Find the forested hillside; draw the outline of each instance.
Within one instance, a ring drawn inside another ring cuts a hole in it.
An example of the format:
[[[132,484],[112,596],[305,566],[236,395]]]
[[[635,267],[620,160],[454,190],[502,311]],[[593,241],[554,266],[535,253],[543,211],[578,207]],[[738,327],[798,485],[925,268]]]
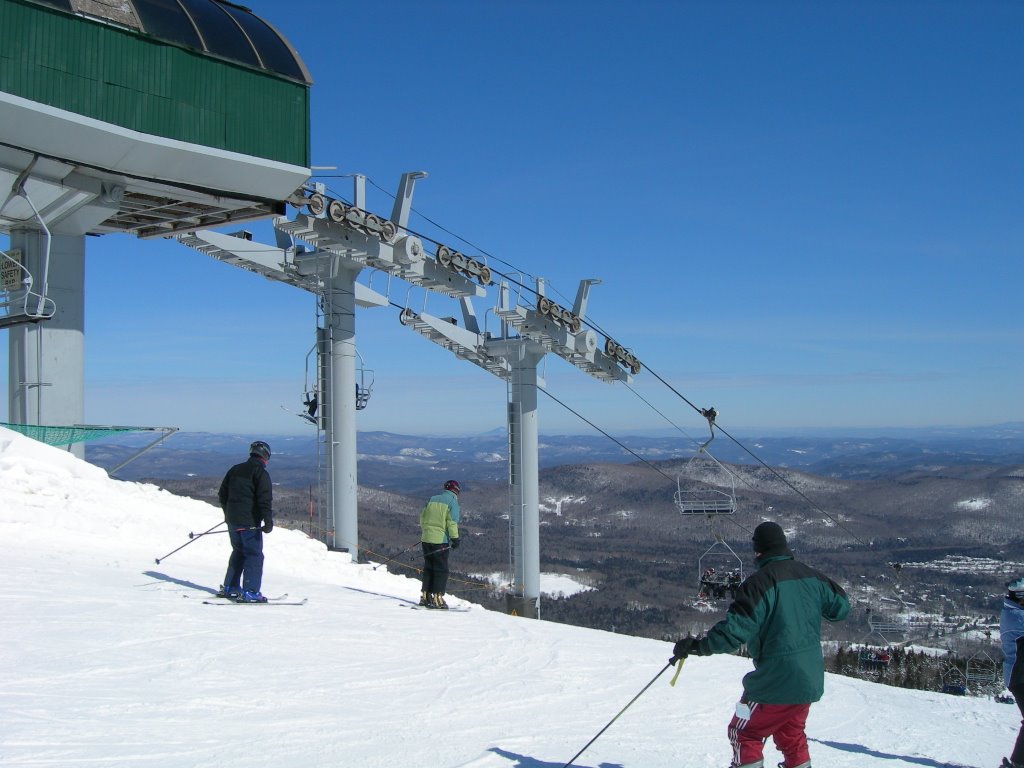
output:
[[[681,460],[653,464],[576,464],[543,469],[540,479],[542,571],[565,574],[594,589],[563,598],[542,600],[541,614],[544,619],[650,637],[666,637],[705,626],[723,612],[726,601],[698,599],[700,571],[709,566],[722,570],[750,569],[749,532],[763,519],[776,519],[786,528],[797,556],[827,572],[847,587],[856,604],[849,620],[832,633],[837,639],[858,640],[870,634],[869,615],[912,621],[915,633],[952,633],[969,622],[997,611],[1002,585],[1018,568],[1024,537],[1017,523],[1024,499],[1024,467],[969,467],[907,473],[890,479],[862,481],[821,477],[798,471],[734,465],[698,468]],[[453,555],[451,592],[498,609],[504,608],[500,588],[470,575],[503,574],[507,584],[509,568],[508,489],[501,483],[466,483],[462,494],[464,545]],[[360,542],[363,558],[386,563],[389,570],[413,575],[420,565],[417,517],[424,499],[438,489],[426,485],[416,494],[360,488]],[[683,487],[730,487],[728,472],[736,476],[737,514],[713,519],[681,515],[673,502],[678,476]],[[275,487],[278,519],[318,536],[322,522],[316,495],[310,488]],[[213,501],[220,477],[157,482],[174,492]]]

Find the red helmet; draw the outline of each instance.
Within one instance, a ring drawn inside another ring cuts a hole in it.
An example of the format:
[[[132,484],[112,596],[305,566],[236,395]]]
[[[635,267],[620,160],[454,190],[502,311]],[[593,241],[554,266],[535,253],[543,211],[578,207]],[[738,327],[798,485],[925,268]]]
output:
[[[449,480],[444,483],[443,489],[445,490],[454,492],[457,495],[461,493],[461,487],[457,480]]]

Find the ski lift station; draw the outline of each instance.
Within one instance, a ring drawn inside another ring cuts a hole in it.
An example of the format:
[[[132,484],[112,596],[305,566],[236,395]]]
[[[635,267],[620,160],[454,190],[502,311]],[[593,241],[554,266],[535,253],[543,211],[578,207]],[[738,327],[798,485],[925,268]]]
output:
[[[573,307],[563,307],[546,298],[543,278],[531,290],[505,280],[496,285],[488,264],[437,242],[431,247],[407,229],[415,185],[427,174],[409,171],[399,179],[392,211],[378,214],[366,210],[365,177],[354,176],[351,200],[334,199],[310,180],[310,75],[296,49],[265,20],[228,0],[0,0],[0,231],[9,235],[9,249],[0,252],[0,328],[7,329],[10,361],[8,388],[9,421],[20,426],[84,429],[84,275],[87,235],[130,234],[142,239],[172,237],[207,256],[313,294],[319,306],[314,348],[307,366],[306,415],[320,433],[326,465],[322,491],[334,525],[328,544],[358,559],[356,414],[367,405],[371,385],[355,347],[357,309],[389,308],[407,328],[505,382],[509,442],[512,585],[508,608],[535,617],[539,609],[539,533],[537,395],[539,362],[553,353],[588,375],[606,382],[629,382],[643,367],[626,347],[588,327],[585,320],[593,279],[582,279]],[[392,285],[398,283],[457,302],[460,319],[432,315],[391,298]],[[272,219],[275,244],[256,243],[238,224]],[[487,329],[473,303],[491,295],[493,303],[486,312],[498,327]],[[363,270],[384,276],[381,292],[356,280]]]
[[[137,0],[113,4],[82,0],[0,0],[0,230],[9,234],[9,247],[0,260],[0,327],[9,329],[9,421],[20,424],[65,426],[82,424],[84,413],[84,273],[86,236],[126,233],[142,238],[162,237],[204,226],[217,226],[284,213],[285,203],[309,177],[309,76],[298,54],[269,25],[240,7],[203,0],[184,3]]]

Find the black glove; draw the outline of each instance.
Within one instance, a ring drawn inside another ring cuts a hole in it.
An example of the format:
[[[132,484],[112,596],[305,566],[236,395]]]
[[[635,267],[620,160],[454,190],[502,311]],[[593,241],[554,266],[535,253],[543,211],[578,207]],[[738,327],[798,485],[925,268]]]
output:
[[[459,547],[460,543],[460,538],[456,537],[450,540],[450,545],[452,549],[455,549]]]
[[[269,523],[265,523],[262,527],[262,531],[269,534],[273,529],[273,524],[268,522]]]
[[[686,637],[677,641],[674,646],[672,661],[679,659],[687,658],[690,655],[705,655],[700,649],[699,642],[700,638]]]

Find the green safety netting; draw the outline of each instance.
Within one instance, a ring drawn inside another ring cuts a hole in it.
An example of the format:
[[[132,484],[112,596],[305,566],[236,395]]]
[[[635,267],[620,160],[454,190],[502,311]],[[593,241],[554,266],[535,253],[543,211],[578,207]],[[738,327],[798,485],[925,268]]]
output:
[[[0,426],[20,433],[28,437],[52,446],[67,446],[69,451],[71,445],[111,435],[132,432],[161,432],[160,436],[124,460],[116,466],[108,469],[108,474],[112,476],[121,469],[178,431],[177,427],[102,426],[98,425],[86,425],[52,426],[16,424],[0,422]]]
[[[113,434],[137,431],[149,431],[153,428],[141,427],[125,427],[86,425],[64,426],[51,426],[16,424],[0,422],[1,426],[52,446],[70,445],[95,439]]]

